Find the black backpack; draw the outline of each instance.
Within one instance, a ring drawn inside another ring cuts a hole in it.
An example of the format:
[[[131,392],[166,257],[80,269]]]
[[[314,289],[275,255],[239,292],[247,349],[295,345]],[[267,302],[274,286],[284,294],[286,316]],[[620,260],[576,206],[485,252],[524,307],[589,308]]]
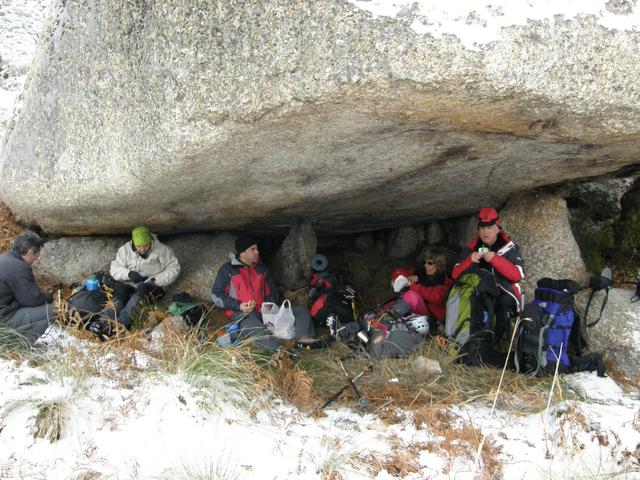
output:
[[[420,345],[424,342],[425,338],[411,328],[401,316],[391,311],[374,314],[370,313],[364,315],[368,318],[366,331],[367,337],[366,348],[371,358],[377,359],[406,357]]]
[[[341,272],[320,272],[313,275],[310,282],[309,299],[310,297],[309,308],[310,312],[316,326],[324,326],[326,319],[329,315],[337,315],[343,325],[344,324],[355,321],[354,302],[357,294],[351,285],[350,274]]]
[[[78,319],[83,327],[87,327],[94,322],[100,319],[100,313],[104,308],[108,298],[102,287],[97,290],[87,290],[86,286],[84,286],[71,295],[67,301],[71,320]],[[74,312],[76,311],[79,318],[75,317]]]

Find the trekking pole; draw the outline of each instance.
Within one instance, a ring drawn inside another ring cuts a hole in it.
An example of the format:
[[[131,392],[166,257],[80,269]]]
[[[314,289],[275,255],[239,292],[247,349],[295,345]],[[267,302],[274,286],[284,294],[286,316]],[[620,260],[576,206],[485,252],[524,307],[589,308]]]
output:
[[[555,386],[558,381],[558,371],[560,363],[560,358],[562,354],[563,348],[563,344],[561,342],[558,355],[555,354],[555,352],[551,347],[550,351],[554,354],[556,361],[552,383],[548,400],[543,420],[543,427],[544,431],[545,445],[546,455],[549,456],[549,451],[547,430],[547,426],[548,412],[550,408],[551,402],[554,392]]]
[[[366,406],[367,401],[362,395],[349,375],[344,366],[342,360],[338,360],[338,363],[348,382],[358,397],[357,401],[359,406],[362,407]]]
[[[320,408],[321,409],[325,408],[340,397],[344,391],[345,391],[349,388],[355,388],[353,384],[361,377],[366,374],[373,370],[373,365],[369,364],[361,371],[354,377],[348,377],[348,383],[339,390],[326,401]]]
[[[498,396],[500,392],[507,366],[510,353],[513,347],[514,340],[522,317],[518,315],[510,341],[508,353],[505,360],[497,388],[494,396],[494,400],[489,414],[489,418],[493,417],[495,410]],[[475,478],[476,467],[480,467],[482,449],[486,439],[486,434],[483,433],[481,440],[479,443],[474,462],[473,474]]]

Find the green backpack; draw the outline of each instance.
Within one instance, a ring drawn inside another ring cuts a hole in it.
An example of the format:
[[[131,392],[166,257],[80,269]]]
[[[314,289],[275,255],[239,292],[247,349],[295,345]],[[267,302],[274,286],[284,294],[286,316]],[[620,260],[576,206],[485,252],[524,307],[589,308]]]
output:
[[[456,282],[452,288],[447,299],[446,307],[445,328],[445,335],[449,338],[454,340],[461,345],[467,342],[469,336],[472,310],[472,304],[471,297],[475,290],[481,282],[480,276],[474,273],[464,273]]]

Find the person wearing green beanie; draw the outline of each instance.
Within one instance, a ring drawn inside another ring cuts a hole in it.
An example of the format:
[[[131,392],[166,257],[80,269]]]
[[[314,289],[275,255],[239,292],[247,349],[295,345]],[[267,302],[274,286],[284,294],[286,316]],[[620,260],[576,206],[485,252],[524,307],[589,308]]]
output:
[[[123,292],[115,302],[115,306],[109,316],[116,319],[126,327],[130,326],[130,313],[144,304],[156,301],[164,295],[166,287],[173,283],[177,278],[180,272],[180,265],[172,249],[159,241],[156,235],[146,226],[136,226],[131,232],[131,240],[119,248],[115,260],[111,262],[110,273],[114,279],[124,284]]]
[[[149,228],[145,226],[137,226],[132,231],[132,241],[134,246],[136,247],[151,246],[152,236],[151,232]]]

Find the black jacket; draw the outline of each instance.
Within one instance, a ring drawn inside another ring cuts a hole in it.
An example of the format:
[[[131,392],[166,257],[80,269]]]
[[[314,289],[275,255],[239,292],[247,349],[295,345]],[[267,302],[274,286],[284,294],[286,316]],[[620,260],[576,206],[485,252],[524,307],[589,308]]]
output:
[[[10,319],[17,310],[22,307],[32,307],[41,305],[52,302],[52,295],[43,293],[36,284],[31,266],[26,263],[17,253],[11,251],[0,255],[0,322]]]

